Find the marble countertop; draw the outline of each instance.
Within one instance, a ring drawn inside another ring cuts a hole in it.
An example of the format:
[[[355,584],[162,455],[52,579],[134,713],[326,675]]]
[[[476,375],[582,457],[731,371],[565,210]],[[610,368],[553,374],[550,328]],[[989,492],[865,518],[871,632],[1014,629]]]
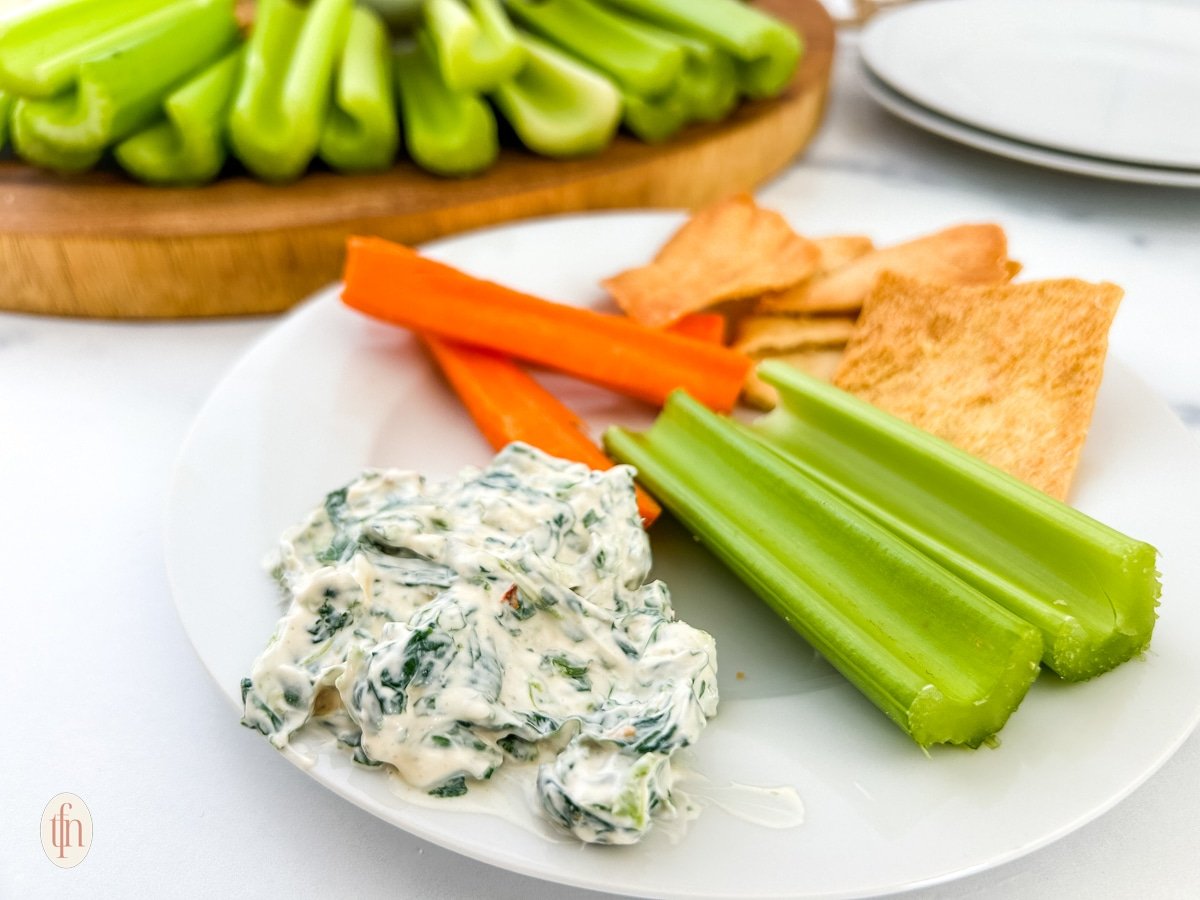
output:
[[[0,897],[256,896],[316,897],[353,891],[359,897],[475,897],[582,898],[602,895],[536,881],[461,858],[376,820],[289,767],[258,735],[237,726],[190,646],[170,600],[162,552],[162,519],[173,460],[194,416],[225,370],[277,321],[273,318],[154,324],[73,321],[0,314],[0,496],[6,498],[2,545],[8,571],[2,600],[9,711],[0,748]],[[876,108],[860,89],[852,34],[840,47],[827,121],[806,155],[761,191],[763,203],[790,210],[855,189],[879,197],[879,231],[903,234],[907,226],[951,213],[1032,222],[1022,240],[1062,240],[1064,256],[1129,289],[1112,335],[1112,351],[1144,378],[1200,437],[1200,193],[1087,180],[999,159],[920,133]],[[911,895],[923,898],[1055,898],[1191,897],[1199,895],[1200,737],[1193,736],[1155,775],[1111,811],[1044,849],[992,870]],[[76,869],[58,870],[38,847],[38,819],[49,799],[63,790],[85,797],[96,823],[95,851]]]

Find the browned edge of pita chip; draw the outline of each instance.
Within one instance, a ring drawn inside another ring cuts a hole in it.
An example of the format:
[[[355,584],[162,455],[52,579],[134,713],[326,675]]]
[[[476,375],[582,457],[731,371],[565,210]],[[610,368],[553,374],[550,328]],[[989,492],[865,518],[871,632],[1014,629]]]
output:
[[[688,313],[703,310],[722,302],[756,297],[766,292],[781,289],[808,278],[818,265],[819,250],[812,242],[797,234],[779,213],[759,207],[749,194],[739,194],[697,211],[663,246],[651,264],[626,270],[601,282],[628,316],[649,327],[665,327]]]
[[[861,256],[833,271],[816,277],[800,288],[762,300],[757,311],[764,313],[848,313],[857,310],[882,273],[888,271],[907,277],[951,285],[994,284],[1007,282],[1012,278],[1007,251],[1007,238],[1002,228],[994,224],[969,224],[956,226],[898,244],[883,247]]]
[[[752,356],[772,355],[804,347],[819,346],[840,346],[845,344],[854,332],[855,322],[854,317],[840,316],[817,317],[805,316],[778,316],[756,315],[743,318],[738,324],[732,347]]]

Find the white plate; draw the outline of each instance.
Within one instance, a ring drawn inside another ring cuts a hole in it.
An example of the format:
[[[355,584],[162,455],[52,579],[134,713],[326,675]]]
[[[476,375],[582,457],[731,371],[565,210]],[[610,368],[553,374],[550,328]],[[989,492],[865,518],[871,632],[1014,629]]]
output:
[[[1090,683],[1068,687],[1043,677],[1003,732],[1001,748],[974,752],[937,748],[927,757],[669,520],[654,526],[655,571],[670,583],[680,616],[715,635],[720,653],[722,707],[694,751],[693,766],[715,784],[792,785],[804,800],[808,821],[796,829],[768,830],[710,806],[677,844],[660,831],[633,848],[582,847],[511,827],[487,815],[411,806],[396,798],[379,770],[360,770],[336,754],[319,757],[308,773],[355,804],[421,837],[486,862],[542,878],[604,890],[669,897],[858,896],[942,881],[1015,858],[1078,827],[1124,797],[1169,757],[1200,717],[1200,604],[1199,528],[1200,468],[1195,441],[1141,382],[1115,363],[1109,366],[1074,496],[1078,505],[1107,522],[1153,542],[1163,551],[1166,591],[1152,653]],[[231,702],[229,729],[237,729],[238,684],[273,628],[278,612],[276,591],[259,563],[282,529],[366,465],[397,465],[445,475],[490,456],[469,419],[406,334],[345,310],[331,288],[286,319],[244,358],[208,401],[181,453],[169,502],[166,553],[179,614],[200,656]],[[437,243],[428,252],[474,273],[549,297],[600,306],[599,278],[644,260],[681,220],[672,213],[640,213],[566,217],[508,226]],[[593,424],[649,422],[649,409],[561,379],[549,382]],[[863,223],[864,210],[839,210],[847,229]],[[332,835],[329,853],[353,835]]]
[[[862,72],[864,87],[869,96],[894,115],[922,129],[965,145],[1023,162],[1065,172],[1110,180],[1174,187],[1200,188],[1200,172],[1131,164],[1075,155],[1013,140],[971,127],[920,105],[894,90],[876,76],[864,63]]]
[[[1200,5],[1167,0],[934,0],[914,4],[874,18],[863,31],[861,48],[864,59],[879,78],[911,100],[962,123],[1017,140],[1067,152],[1130,163],[1200,169],[1200,118],[1195,115],[1200,89]]]

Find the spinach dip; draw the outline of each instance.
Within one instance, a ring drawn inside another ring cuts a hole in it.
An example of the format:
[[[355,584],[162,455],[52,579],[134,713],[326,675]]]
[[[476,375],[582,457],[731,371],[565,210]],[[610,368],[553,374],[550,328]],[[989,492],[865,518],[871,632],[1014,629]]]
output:
[[[507,446],[486,468],[465,470],[455,479],[435,480],[402,470],[367,471],[284,534],[271,565],[289,606],[242,687],[245,724],[262,732],[279,748],[309,722],[330,730],[361,764],[392,766],[408,784],[439,797],[462,795],[504,765],[527,765],[545,815],[583,841],[613,844],[636,843],[647,831],[655,814],[671,811],[672,753],[696,740],[718,703],[715,644],[709,635],[675,619],[666,586],[646,581],[651,562],[648,538],[638,517],[630,467],[594,471],[518,443]]]

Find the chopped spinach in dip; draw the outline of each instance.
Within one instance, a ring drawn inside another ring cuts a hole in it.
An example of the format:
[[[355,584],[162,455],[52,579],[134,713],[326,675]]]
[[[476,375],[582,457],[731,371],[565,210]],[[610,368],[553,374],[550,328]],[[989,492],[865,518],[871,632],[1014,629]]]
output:
[[[671,754],[694,741],[717,706],[716,657],[712,637],[675,619],[667,589],[661,582],[645,583],[651,564],[649,544],[636,510],[631,469],[622,465],[604,472],[556,459],[524,444],[511,444],[484,469],[467,469],[456,479],[438,482],[404,470],[366,471],[284,535],[272,566],[290,605],[243,685],[244,721],[281,747],[310,720],[331,730],[361,764],[393,766],[407,782],[436,796],[456,796],[509,762],[536,762],[537,792],[547,816],[586,842],[633,843],[644,835],[655,812],[670,810]]]

